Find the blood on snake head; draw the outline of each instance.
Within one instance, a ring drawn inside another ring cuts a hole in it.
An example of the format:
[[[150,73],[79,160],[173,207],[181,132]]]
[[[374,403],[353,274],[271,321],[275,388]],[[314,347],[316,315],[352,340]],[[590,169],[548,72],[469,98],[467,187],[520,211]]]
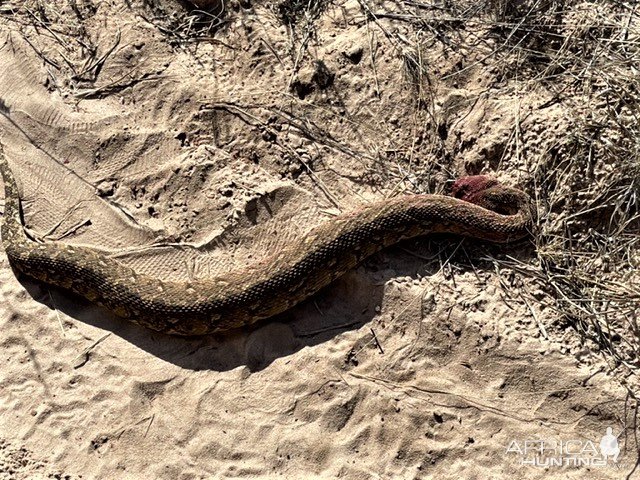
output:
[[[467,176],[459,178],[452,186],[452,193],[454,197],[477,205],[500,214],[507,215],[512,215],[516,213],[520,207],[522,200],[515,190],[503,188],[500,183],[495,178],[484,175],[477,175],[473,176]]]

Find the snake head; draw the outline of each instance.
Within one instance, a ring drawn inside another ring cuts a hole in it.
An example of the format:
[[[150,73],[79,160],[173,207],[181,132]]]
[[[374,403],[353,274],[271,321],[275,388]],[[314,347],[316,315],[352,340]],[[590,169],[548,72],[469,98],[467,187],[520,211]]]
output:
[[[467,176],[459,178],[452,186],[452,193],[454,197],[477,205],[500,214],[507,215],[515,215],[522,207],[524,202],[528,200],[528,196],[522,192],[513,188],[502,185],[495,178],[483,175],[477,175],[475,176]]]
[[[471,203],[480,203],[484,191],[500,184],[497,180],[491,177],[483,175],[477,175],[462,177],[455,181],[452,187],[453,196]]]

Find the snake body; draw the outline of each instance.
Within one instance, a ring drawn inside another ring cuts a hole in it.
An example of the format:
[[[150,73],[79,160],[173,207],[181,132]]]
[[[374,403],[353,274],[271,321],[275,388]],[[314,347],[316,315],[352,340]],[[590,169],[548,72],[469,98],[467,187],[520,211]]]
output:
[[[436,232],[448,232],[488,241],[504,243],[522,238],[529,234],[533,223],[533,209],[529,196],[519,190],[503,186],[485,176],[465,177],[456,183],[453,190],[457,197],[420,194],[403,196],[370,204],[356,211],[338,216],[312,229],[305,235],[253,266],[228,273],[221,277],[182,282],[174,282],[139,274],[99,249],[56,242],[38,242],[29,237],[23,226],[18,187],[0,145],[0,171],[5,185],[5,203],[2,238],[9,261],[16,270],[38,280],[73,291],[123,317],[157,331],[180,335],[200,335],[244,326],[280,313],[309,297],[372,254],[401,240]]]

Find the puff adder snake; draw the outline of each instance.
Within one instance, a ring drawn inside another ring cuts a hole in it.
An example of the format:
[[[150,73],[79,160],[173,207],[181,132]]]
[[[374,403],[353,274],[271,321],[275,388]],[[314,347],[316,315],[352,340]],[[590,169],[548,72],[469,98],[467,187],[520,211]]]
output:
[[[118,315],[157,331],[180,335],[199,335],[240,327],[278,314],[306,299],[372,254],[401,240],[438,232],[452,233],[486,241],[505,243],[528,236],[533,225],[534,210],[529,196],[520,190],[500,185],[496,180],[483,176],[464,177],[453,185],[454,196],[419,194],[402,196],[369,204],[355,211],[337,216],[319,225],[255,265],[227,273],[223,276],[186,282],[174,282],[139,274],[99,249],[56,242],[38,242],[29,237],[23,226],[18,187],[0,145],[0,171],[5,185],[5,207],[1,233],[8,258],[14,268],[32,278],[70,290],[108,309]]]

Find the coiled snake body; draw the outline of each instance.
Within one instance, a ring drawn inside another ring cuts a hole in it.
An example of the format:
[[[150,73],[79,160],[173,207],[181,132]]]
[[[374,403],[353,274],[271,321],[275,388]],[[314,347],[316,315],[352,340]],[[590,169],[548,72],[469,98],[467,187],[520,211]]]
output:
[[[455,183],[453,190],[457,198],[438,195],[409,195],[373,203],[357,211],[341,215],[325,222],[256,265],[226,274],[222,277],[184,282],[172,282],[139,274],[98,249],[55,242],[38,243],[29,237],[23,227],[18,187],[0,146],[0,171],[5,185],[5,208],[1,234],[8,258],[15,269],[35,279],[67,289],[105,307],[118,315],[155,330],[176,335],[199,335],[240,327],[280,313],[309,297],[372,254],[401,240],[436,232],[447,232],[495,242],[509,242],[526,236],[533,225],[533,210],[530,198],[520,190],[502,186],[496,181],[485,176],[466,177]]]

